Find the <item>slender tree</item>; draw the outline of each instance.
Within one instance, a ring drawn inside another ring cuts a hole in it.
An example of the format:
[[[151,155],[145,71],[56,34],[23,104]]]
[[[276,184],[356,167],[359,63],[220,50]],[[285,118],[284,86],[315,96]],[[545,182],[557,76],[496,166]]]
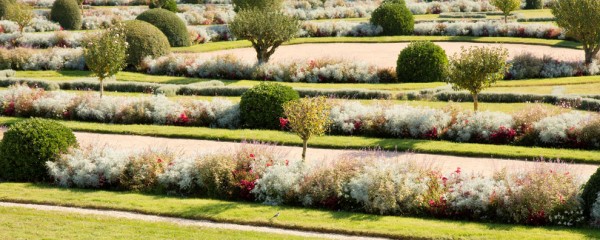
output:
[[[472,47],[467,49],[462,48],[461,52],[454,55],[450,61],[448,82],[451,83],[455,90],[465,90],[469,91],[473,98],[474,104],[474,110],[478,111],[478,94],[484,89],[489,87],[497,81],[503,79],[505,73],[507,69],[507,60],[508,54],[507,50],[503,48]]]
[[[490,3],[495,6],[501,11],[503,12],[504,18],[505,23],[507,23],[507,19],[511,12],[515,10],[520,9],[519,8],[521,4],[521,0],[491,0]]]
[[[119,23],[99,35],[90,37],[85,46],[84,51],[84,58],[88,67],[98,78],[100,82],[100,96],[103,96],[105,79],[113,76],[123,69],[126,65],[128,43],[126,41],[123,24]]]
[[[32,8],[28,5],[24,3],[14,3],[16,4],[12,4],[8,10],[6,18],[8,20],[16,22],[19,27],[19,30],[22,32],[25,26],[26,27],[30,23],[34,16],[34,14]]]
[[[566,35],[574,38],[583,44],[583,49],[585,53],[585,61],[586,65],[592,63],[593,57],[597,55],[600,50],[600,28],[597,23],[600,23],[600,1],[596,0],[556,0],[555,4],[552,7],[552,12],[556,19],[557,24],[566,31]]]
[[[297,134],[303,141],[303,146],[302,159],[305,160],[306,156],[307,144],[311,137],[323,135],[328,129],[330,122],[329,116],[331,107],[328,101],[325,97],[317,97],[313,98],[306,98],[295,100],[288,102],[284,105],[284,112],[287,117],[288,123],[291,131]]]

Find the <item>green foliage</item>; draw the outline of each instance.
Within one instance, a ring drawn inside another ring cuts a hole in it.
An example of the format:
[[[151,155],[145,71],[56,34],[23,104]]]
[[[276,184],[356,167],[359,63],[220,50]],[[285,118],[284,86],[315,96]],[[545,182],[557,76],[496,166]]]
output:
[[[33,8],[28,5],[24,3],[16,3],[11,5],[6,14],[5,17],[8,20],[16,22],[18,24],[21,31],[28,25],[34,17]]]
[[[597,23],[600,22],[600,1],[594,0],[556,0],[556,1],[552,8],[552,13],[556,18],[556,23],[567,32],[567,36],[571,37],[582,43],[585,54],[585,61],[587,65],[592,62],[594,56],[596,56],[600,50],[600,28],[598,28]]]
[[[525,0],[526,4],[525,5],[525,9],[542,9],[543,7],[543,0]]]
[[[290,129],[303,140],[303,149],[302,158],[305,159],[308,140],[313,136],[321,136],[326,132],[331,121],[329,117],[331,109],[331,106],[326,97],[317,97],[313,98],[304,98],[287,102],[283,106],[285,115],[287,118]]]
[[[486,88],[489,87],[497,81],[502,80],[506,71],[507,67],[506,61],[508,56],[507,50],[500,47],[496,48],[480,47],[471,47],[467,49],[463,48],[461,52],[454,55],[450,61],[448,81],[452,85],[455,90],[466,90],[470,92],[473,97],[474,103],[474,110],[477,111],[478,107],[477,95]]]
[[[170,53],[170,46],[167,37],[157,28],[151,24],[143,21],[135,20],[125,22],[125,31],[126,41],[129,43],[127,63],[130,66],[137,68],[139,67],[141,62],[144,58],[149,56],[154,57],[162,56]]]
[[[584,217],[589,218],[593,204],[595,203],[597,198],[600,191],[600,168],[598,168],[598,170],[592,175],[588,181],[583,187],[583,189],[581,197],[583,199],[583,203]]]
[[[47,177],[46,161],[55,161],[60,154],[65,152],[71,147],[77,146],[77,141],[71,130],[55,121],[33,118],[16,123],[5,133],[0,146],[0,179],[11,181],[41,181],[48,180]]]
[[[163,9],[150,9],[137,16],[137,20],[145,21],[153,25],[162,31],[167,38],[171,47],[181,47],[190,46],[191,44],[190,38],[185,23],[175,14],[167,10]]]
[[[440,47],[432,42],[424,41],[420,41],[418,42],[413,42],[400,52],[398,59],[396,71],[399,81],[408,82],[440,82],[445,80],[448,64],[448,60],[445,51]]]
[[[250,41],[257,53],[258,64],[262,64],[268,62],[270,57],[281,44],[294,38],[298,32],[300,27],[299,22],[296,18],[287,15],[277,10],[271,9],[267,10],[263,9],[253,8],[247,10],[243,10],[238,13],[233,21],[229,26],[231,32],[240,39],[246,39]]]
[[[12,5],[16,3],[16,0],[0,0],[0,19],[5,19],[6,17],[6,15],[12,6]]]
[[[85,44],[84,55],[87,67],[97,76],[100,81],[100,96],[102,96],[104,88],[103,80],[113,76],[123,69],[126,65],[128,44],[125,38],[124,26],[119,23],[98,36],[94,36]]]
[[[235,177],[233,173],[235,169],[235,161],[231,155],[211,155],[208,156],[200,162],[198,167],[199,171],[199,184],[208,197],[219,198],[232,198],[238,188],[236,184]]]
[[[175,157],[175,154],[165,151],[162,152],[149,150],[131,157],[131,158],[127,163],[124,170],[119,177],[119,184],[128,190],[139,191],[149,191],[157,188],[158,182],[158,176],[163,174]]]
[[[503,12],[505,23],[507,22],[507,19],[511,12],[515,10],[518,10],[521,4],[521,0],[491,0],[490,3],[495,6],[501,11]]]
[[[53,5],[51,9],[50,15],[50,19],[55,22],[57,22],[66,30],[80,30],[82,26],[82,19],[81,12],[77,0],[56,0]]]
[[[279,118],[284,116],[283,104],[289,101],[299,99],[299,94],[289,86],[285,86],[277,83],[262,83],[245,92],[242,96],[240,103],[240,110],[242,123],[249,128],[256,128],[275,129],[279,128]]]
[[[155,1],[150,1],[149,6],[150,9],[154,9],[156,8],[161,9],[159,8],[165,9],[174,13],[177,13],[178,9],[176,0],[153,0]]]
[[[393,3],[384,3],[374,10],[371,16],[370,22],[371,24],[381,26],[383,30],[382,34],[387,36],[400,35],[412,35],[414,28],[414,18],[411,12],[405,4]]]
[[[234,6],[234,10],[235,12],[239,12],[243,10],[248,10],[254,8],[263,10],[264,9],[281,9],[281,8],[283,4],[283,0],[232,0],[232,2]]]

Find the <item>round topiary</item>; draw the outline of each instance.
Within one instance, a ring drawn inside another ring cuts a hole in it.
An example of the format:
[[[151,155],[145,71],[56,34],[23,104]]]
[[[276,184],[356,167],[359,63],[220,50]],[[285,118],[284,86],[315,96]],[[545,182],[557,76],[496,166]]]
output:
[[[299,94],[289,86],[285,86],[277,83],[262,83],[245,92],[241,97],[240,106],[241,122],[247,127],[252,128],[275,129],[279,127],[279,118],[284,116],[283,105],[285,103],[292,100],[299,99]]]
[[[397,3],[384,3],[372,12],[370,22],[371,24],[381,26],[383,29],[382,35],[390,36],[395,35],[409,35],[413,33],[414,27],[414,18],[411,11],[407,7],[405,4]]]
[[[66,30],[80,30],[82,26],[82,20],[81,11],[78,4],[77,0],[56,0],[51,8],[50,17],[51,20],[60,24],[60,26]]]
[[[0,0],[0,20],[5,18],[8,11],[12,5],[16,3],[16,0]]]
[[[72,131],[56,121],[34,118],[15,123],[5,134],[0,145],[0,179],[11,181],[41,181],[49,179],[47,173],[46,162],[56,160],[60,154],[66,152],[69,148],[77,146],[77,141]]]
[[[441,82],[445,80],[448,63],[447,55],[441,47],[433,43],[426,41],[420,41],[412,43],[402,50],[398,57],[396,71],[399,81],[410,82]]]
[[[139,67],[142,60],[147,56],[158,57],[170,53],[170,46],[167,37],[157,28],[151,24],[144,21],[133,20],[125,22],[125,28],[126,40],[129,45],[127,52],[128,54],[127,65],[135,68]]]
[[[591,217],[590,216],[591,210],[598,197],[598,193],[600,192],[600,168],[598,168],[596,172],[592,175],[586,184],[584,185],[581,197],[582,197],[583,201],[583,205],[584,215],[587,218]]]
[[[168,10],[175,13],[178,11],[177,3],[176,0],[166,0],[166,2],[164,2],[164,5],[160,7],[156,6],[154,1],[151,1],[150,5],[149,3],[149,8],[151,9],[160,8]]]
[[[148,10],[137,16],[137,20],[145,21],[153,25],[162,31],[167,38],[169,42],[170,46],[175,47],[190,46],[191,44],[190,38],[185,24],[177,15],[170,11],[165,9],[159,9],[157,8]]]

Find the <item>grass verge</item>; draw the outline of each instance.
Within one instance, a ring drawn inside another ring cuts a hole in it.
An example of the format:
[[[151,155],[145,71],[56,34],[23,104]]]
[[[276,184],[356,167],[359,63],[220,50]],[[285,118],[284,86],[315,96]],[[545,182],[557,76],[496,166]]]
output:
[[[559,159],[581,163],[600,163],[600,151],[589,151],[569,149],[562,149],[481,144],[461,143],[442,141],[378,138],[358,136],[322,136],[311,139],[308,146],[320,148],[351,149],[380,148],[384,150],[412,151],[420,153],[443,154],[449,155],[522,159],[533,159],[541,157],[548,159]],[[139,135],[175,138],[198,139],[226,141],[233,141],[254,140],[266,142],[273,142],[285,145],[301,146],[302,142],[297,136],[291,133],[279,131],[241,129],[237,130],[196,127],[186,127],[151,125],[129,125],[109,124],[69,121],[59,121],[64,125],[75,131],[102,133]],[[20,118],[0,117],[0,125],[9,125],[20,120]]]
[[[289,45],[311,43],[388,43],[403,42],[422,41],[445,42],[466,42],[489,43],[523,44],[548,46],[568,48],[581,49],[581,43],[564,40],[529,38],[507,37],[481,37],[459,36],[378,36],[376,37],[329,37],[307,38],[297,38],[284,44]],[[184,52],[188,53],[199,52],[206,52],[230,49],[239,48],[251,47],[251,43],[246,40],[238,40],[240,41],[213,42],[185,47],[173,48],[173,52]]]
[[[253,203],[233,202],[205,199],[182,198],[157,195],[148,195],[136,193],[55,188],[51,186],[21,183],[0,183],[0,201],[46,204],[101,209],[111,209],[193,219],[203,219],[224,222],[285,228],[373,236],[380,236],[409,239],[556,239],[585,239],[600,238],[600,231],[587,228],[533,227],[499,224],[414,218],[410,217],[384,216],[338,211],[330,211],[292,207],[270,206]],[[277,212],[281,213],[275,220],[269,220]]]
[[[188,226],[183,226],[171,223],[142,221],[100,216],[37,210],[17,207],[0,207],[0,239],[108,239],[222,239],[307,239],[304,237],[300,237],[268,233],[211,228],[204,228]]]

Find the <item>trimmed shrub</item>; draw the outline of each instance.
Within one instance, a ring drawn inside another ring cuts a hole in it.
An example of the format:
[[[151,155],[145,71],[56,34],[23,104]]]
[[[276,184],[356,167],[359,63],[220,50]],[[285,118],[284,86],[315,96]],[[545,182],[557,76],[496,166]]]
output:
[[[381,26],[383,29],[382,35],[409,35],[413,33],[414,27],[414,18],[410,10],[406,6],[406,5],[394,3],[384,3],[372,12],[370,23],[372,24]]]
[[[234,5],[234,12],[238,12],[242,10],[255,8],[258,9],[266,9],[268,8],[279,9],[281,8],[283,4],[283,0],[232,0],[232,4]]]
[[[543,0],[526,0],[525,9],[542,9],[543,7]]]
[[[70,147],[77,146],[77,141],[71,130],[55,121],[33,118],[16,123],[6,132],[0,146],[0,179],[11,181],[41,181],[48,180],[46,165],[46,161],[55,161],[61,153],[67,152]]]
[[[396,71],[399,81],[408,82],[443,82],[445,77],[448,65],[448,60],[445,52],[441,47],[431,42],[422,41],[411,43],[408,47],[402,50],[398,58]]]
[[[515,56],[511,62],[512,65],[510,69],[508,78],[513,79],[521,79],[538,78],[544,66],[544,60],[535,56],[531,52],[527,52],[519,55]]]
[[[262,83],[245,92],[241,97],[240,108],[242,124],[250,128],[258,128],[275,129],[279,128],[279,118],[284,116],[283,108],[283,104],[292,100],[299,99],[299,94],[290,87],[275,83]]]
[[[153,25],[162,31],[167,38],[169,42],[170,46],[175,47],[190,46],[191,44],[190,39],[185,23],[175,14],[165,9],[157,9],[148,10],[137,16],[137,20],[145,21]]]
[[[138,20],[134,20],[125,22],[126,41],[129,43],[127,65],[137,68],[143,59],[148,56],[159,57],[170,53],[170,46],[167,37],[158,28],[147,22]]]
[[[591,217],[590,216],[591,210],[597,198],[600,191],[600,168],[598,168],[598,170],[593,174],[585,185],[584,185],[581,197],[583,200],[583,204],[584,216],[587,218]]]
[[[149,4],[149,8],[151,9],[160,8],[165,9],[171,12],[176,13],[177,13],[178,9],[176,0],[166,0],[164,3],[164,5],[159,7],[153,1]]]
[[[55,22],[57,22],[66,30],[80,30],[82,26],[82,20],[81,11],[78,4],[77,0],[56,0],[53,5],[50,14],[50,19]]]
[[[0,19],[5,19],[6,16],[8,11],[10,8],[10,6],[16,3],[16,0],[0,0]]]

